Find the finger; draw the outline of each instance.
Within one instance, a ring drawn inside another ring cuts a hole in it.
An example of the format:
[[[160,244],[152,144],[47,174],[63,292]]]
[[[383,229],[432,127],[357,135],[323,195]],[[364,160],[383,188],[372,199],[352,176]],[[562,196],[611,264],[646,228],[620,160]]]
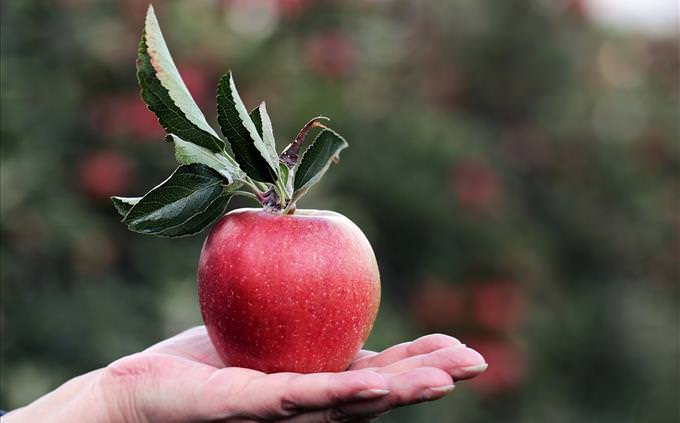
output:
[[[277,420],[278,423],[332,423],[336,422],[349,423],[369,423],[380,416],[380,414],[368,417],[346,418],[342,417],[341,420],[335,420],[331,413],[327,409],[322,411],[317,411],[305,413],[281,420]]]
[[[333,373],[299,374],[291,373],[280,373],[260,376],[236,387],[233,386],[233,377],[227,368],[225,374],[212,380],[210,385],[232,384],[224,394],[224,409],[229,415],[254,419],[276,419],[293,416],[306,411],[327,408],[351,401],[366,400],[382,397],[389,394],[388,384],[384,376],[372,370],[362,370]]]
[[[375,418],[397,407],[442,398],[454,388],[450,375],[440,369],[434,368],[418,368],[396,375],[390,376],[389,381],[390,393],[384,397],[372,400],[356,401],[323,410],[301,414],[283,421],[289,423],[347,422],[357,422]]]
[[[483,372],[487,366],[483,356],[476,351],[461,344],[456,346],[440,349],[430,353],[413,356],[378,369],[375,369],[381,373],[399,373],[420,367],[435,367],[443,370],[453,377],[454,380],[462,380],[471,378],[476,376]]]
[[[355,356],[353,360],[353,362],[359,361],[359,360],[374,356],[378,354],[378,353],[373,351],[365,350],[361,349]]]
[[[435,400],[441,398],[453,390],[454,386],[451,376],[441,369],[430,367],[422,367],[403,372],[388,378],[390,392],[388,396],[371,401],[353,403],[336,407],[335,414],[342,416],[356,417],[371,416],[383,413],[395,408],[416,403]]]
[[[350,370],[375,367],[383,367],[411,356],[425,354],[443,348],[451,347],[457,345],[461,345],[460,341],[455,338],[441,334],[430,334],[417,339],[411,342],[407,342],[393,346],[377,354],[360,358],[350,365]]]

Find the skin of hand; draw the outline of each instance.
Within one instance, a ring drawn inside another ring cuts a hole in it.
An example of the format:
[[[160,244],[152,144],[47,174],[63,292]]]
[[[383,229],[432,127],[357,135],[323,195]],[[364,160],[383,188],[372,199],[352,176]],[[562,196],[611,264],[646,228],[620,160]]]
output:
[[[214,349],[203,326],[198,326],[157,344],[142,352],[121,358],[104,368],[79,376],[32,403],[3,416],[3,423],[28,422],[110,422],[135,423],[158,422],[172,423],[197,422],[287,422],[291,423],[344,422],[366,422],[396,407],[439,399],[451,391],[455,381],[476,377],[488,367],[482,356],[450,336],[434,334],[394,346],[379,353],[361,350],[345,372],[308,374],[282,373],[268,374],[244,368],[225,367]]]

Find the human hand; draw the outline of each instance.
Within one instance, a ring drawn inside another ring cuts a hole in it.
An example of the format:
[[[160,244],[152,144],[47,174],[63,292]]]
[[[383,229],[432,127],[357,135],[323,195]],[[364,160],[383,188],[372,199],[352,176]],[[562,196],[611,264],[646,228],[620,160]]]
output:
[[[87,381],[70,382],[34,403],[7,416],[7,422],[32,421],[19,418],[40,415],[53,417],[42,421],[67,421],[77,416],[77,421],[142,422],[190,422],[213,421],[238,422],[251,421],[303,423],[314,422],[367,421],[396,407],[441,398],[453,389],[453,381],[475,377],[487,368],[483,357],[454,338],[444,335],[429,335],[410,342],[397,345],[379,353],[360,351],[347,371],[335,373],[300,374],[292,373],[267,374],[249,369],[224,366],[208,337],[205,327],[201,326],[186,331],[136,354],[119,359],[105,368],[81,377]],[[48,407],[57,398],[65,399],[64,387],[83,400],[83,415],[73,405],[79,402],[70,401],[68,410],[56,413]],[[96,410],[97,403],[104,409]]]

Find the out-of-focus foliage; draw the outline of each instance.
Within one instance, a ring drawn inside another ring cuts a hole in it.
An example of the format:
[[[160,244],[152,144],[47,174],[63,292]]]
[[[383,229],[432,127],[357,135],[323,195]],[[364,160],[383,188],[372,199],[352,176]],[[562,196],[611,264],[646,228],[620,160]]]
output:
[[[665,422],[677,417],[678,380],[677,271],[680,218],[677,207],[678,61],[676,40],[611,33],[593,26],[581,1],[331,1],[285,0],[256,2],[234,1],[158,1],[155,5],[170,48],[193,95],[214,125],[216,83],[221,72],[232,67],[249,108],[267,99],[280,150],[312,116],[328,115],[351,143],[340,164],[303,200],[302,207],[337,209],[358,223],[373,242],[383,275],[384,305],[368,346],[379,348],[432,331],[446,332],[483,351],[491,367],[477,382],[463,382],[449,399],[391,413],[384,421],[463,422],[551,421]],[[2,380],[1,409],[19,406],[75,375],[100,366],[200,321],[193,276],[203,236],[171,241],[128,233],[108,201],[108,195],[138,195],[164,178],[174,166],[172,147],[163,141],[161,128],[139,99],[134,61],[147,3],[138,1],[38,0],[2,2],[2,202]],[[238,198],[232,206],[250,204]]]

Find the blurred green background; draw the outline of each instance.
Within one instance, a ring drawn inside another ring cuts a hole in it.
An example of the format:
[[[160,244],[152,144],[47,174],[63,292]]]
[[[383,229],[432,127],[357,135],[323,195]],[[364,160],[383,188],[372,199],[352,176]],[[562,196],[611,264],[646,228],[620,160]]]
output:
[[[183,77],[207,116],[215,117],[214,90],[220,74],[231,67],[249,107],[266,99],[281,148],[311,116],[327,115],[352,146],[300,206],[334,209],[356,221],[374,245],[383,277],[384,302],[368,347],[379,349],[435,330],[456,336],[484,353],[491,367],[476,382],[463,382],[448,399],[396,411],[381,420],[399,422],[669,422],[679,417],[678,238],[680,227],[678,207],[678,34],[659,5],[666,1],[639,2],[656,9],[658,20],[619,18],[606,0],[306,1],[166,1],[154,2],[163,30]],[[96,368],[200,322],[194,275],[203,235],[179,240],[154,239],[127,232],[107,198],[111,194],[139,195],[165,178],[176,164],[156,119],[140,101],[135,76],[135,55],[147,3],[143,1],[2,1],[1,235],[2,239],[2,387],[0,409],[20,406],[78,374]],[[250,204],[234,200],[233,208]]]

